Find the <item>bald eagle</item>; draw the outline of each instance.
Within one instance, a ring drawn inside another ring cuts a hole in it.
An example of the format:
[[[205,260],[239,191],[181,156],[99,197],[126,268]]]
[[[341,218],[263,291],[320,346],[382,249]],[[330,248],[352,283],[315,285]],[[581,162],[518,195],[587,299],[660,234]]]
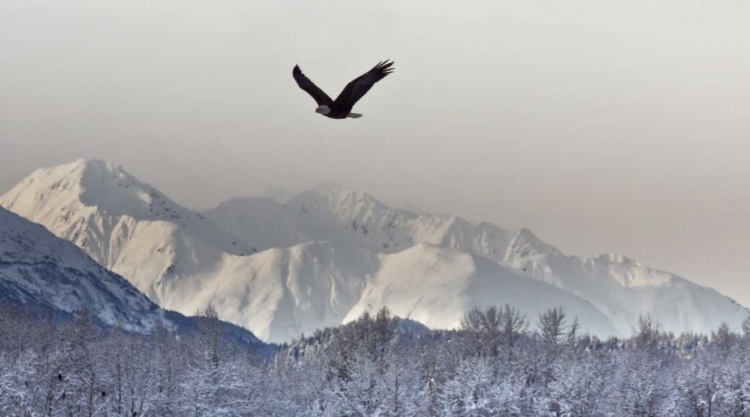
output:
[[[351,111],[356,102],[362,98],[372,87],[376,83],[381,80],[393,71],[391,67],[394,63],[387,60],[379,63],[369,71],[350,82],[346,86],[335,100],[333,100],[302,73],[298,65],[293,68],[293,76],[299,87],[310,95],[315,100],[318,105],[315,112],[334,119],[359,118],[363,114],[353,113]]]

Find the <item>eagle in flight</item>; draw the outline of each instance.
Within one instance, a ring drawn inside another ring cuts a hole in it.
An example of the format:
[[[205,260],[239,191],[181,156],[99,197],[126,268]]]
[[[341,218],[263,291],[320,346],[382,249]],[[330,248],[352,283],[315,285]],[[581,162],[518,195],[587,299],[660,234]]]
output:
[[[357,118],[362,117],[362,114],[354,113],[351,111],[356,102],[362,98],[372,87],[376,83],[384,78],[394,70],[392,67],[393,63],[387,60],[379,63],[369,71],[348,83],[336,99],[332,100],[327,94],[318,87],[308,78],[303,74],[298,65],[293,68],[293,76],[299,87],[310,95],[315,100],[318,105],[315,112],[334,119]]]

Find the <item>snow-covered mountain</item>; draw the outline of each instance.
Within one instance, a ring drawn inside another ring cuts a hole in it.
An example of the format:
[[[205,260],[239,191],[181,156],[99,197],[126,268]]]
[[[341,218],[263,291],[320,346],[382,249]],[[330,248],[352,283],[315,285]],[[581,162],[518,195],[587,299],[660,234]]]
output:
[[[650,315],[664,330],[678,333],[691,331],[707,334],[716,329],[725,321],[735,330],[739,330],[742,322],[748,315],[749,311],[735,301],[713,289],[701,286],[676,275],[647,266],[617,254],[601,255],[591,259],[566,256],[562,254],[540,254],[523,259],[516,263],[530,277],[550,283],[588,300],[604,313],[621,333],[629,334],[639,316]]]
[[[62,318],[67,318],[87,307],[103,326],[121,325],[126,330],[137,332],[149,332],[157,322],[169,328],[179,331],[194,329],[202,318],[184,316],[174,312],[161,309],[122,277],[107,270],[88,256],[85,252],[68,241],[58,238],[42,226],[0,207],[0,300],[30,307],[29,311],[48,311]],[[227,323],[222,323],[222,331],[225,336],[243,345],[264,348],[263,344],[249,331]]]
[[[215,225],[201,215],[175,203],[150,185],[142,183],[119,167],[96,159],[87,158],[48,169],[39,169],[2,197],[0,205],[46,227],[56,235],[81,247],[96,261],[107,269],[125,277],[139,290],[159,304],[163,291],[159,288],[178,285],[173,281],[185,271],[192,273],[208,269],[226,254],[242,255],[252,252],[251,248],[222,228]],[[159,286],[154,285],[159,277]]]
[[[125,328],[138,331],[151,329],[156,322],[164,319],[162,311],[121,277],[108,271],[88,257],[84,252],[71,243],[56,237],[44,228],[0,207],[0,297],[18,304],[36,303],[69,313],[88,307],[104,324],[113,325],[120,322]]]
[[[283,342],[323,327],[335,326],[354,319],[365,311],[373,312],[386,305],[398,316],[414,319],[434,328],[455,328],[466,311],[474,306],[487,306],[507,303],[521,306],[525,313],[535,316],[550,305],[562,305],[580,317],[583,328],[599,334],[617,333],[607,319],[592,305],[573,295],[543,282],[521,278],[488,260],[431,245],[420,245],[395,254],[376,254],[353,245],[323,241],[316,241],[285,248],[270,249],[248,257],[226,256],[212,274],[198,274],[182,277],[187,284],[161,299],[166,308],[191,311],[212,302],[223,319],[250,329],[264,341]]]
[[[603,314],[590,303],[568,292],[543,282],[519,276],[516,272],[488,259],[474,255],[425,243],[421,243],[401,252],[380,256],[381,263],[377,273],[367,279],[360,299],[343,321],[356,320],[365,311],[374,313],[382,307],[387,307],[396,315],[409,318],[433,328],[446,329],[458,327],[465,312],[475,306],[484,307],[510,305],[519,307],[533,322],[539,314],[552,306],[564,306],[569,315],[578,317],[583,328],[595,334],[608,335],[615,334],[616,330]]]
[[[231,199],[202,214],[186,209],[112,164],[93,159],[82,159],[66,165],[38,170],[0,198],[0,205],[44,226],[58,236],[71,241],[88,252],[98,263],[120,274],[162,307],[189,315],[213,302],[222,319],[247,328],[266,341],[281,341],[356,318],[362,312],[387,306],[397,315],[414,319],[435,328],[455,328],[464,312],[474,306],[509,303],[533,318],[546,307],[562,306],[580,319],[584,329],[602,335],[629,334],[639,315],[649,313],[669,331],[712,331],[724,320],[737,327],[748,311],[715,291],[615,255],[585,260],[568,256],[524,229],[515,232],[487,223],[473,223],[457,217],[420,214],[387,206],[364,193],[326,186],[281,199],[255,197]]]
[[[308,241],[327,240],[354,243],[363,248],[376,252],[395,253],[420,243],[426,243],[486,257],[499,262],[515,262],[535,254],[561,254],[557,249],[543,242],[526,229],[516,231],[504,229],[486,222],[475,224],[455,216],[442,216],[416,213],[386,206],[366,193],[329,186],[303,192],[282,203],[271,199],[258,197],[232,198],[205,212],[207,217],[235,234],[259,250],[275,247],[290,246]]]
[[[425,243],[466,253],[491,260],[522,276],[549,283],[587,300],[608,318],[620,334],[628,335],[641,315],[651,315],[664,329],[676,332],[691,331],[707,333],[717,328],[724,320],[737,329],[749,311],[715,290],[700,286],[676,275],[640,264],[621,255],[611,254],[589,259],[569,256],[538,238],[528,229],[508,230],[485,222],[473,223],[458,217],[415,213],[386,206],[365,193],[328,186],[301,193],[284,203],[262,198],[233,198],[204,213],[208,217],[258,248],[293,245],[307,241],[326,240],[351,244],[379,253],[393,253]]]
[[[189,313],[202,309],[212,302],[224,320],[244,326],[268,341],[285,341],[323,327],[334,326],[355,318],[362,312],[369,311],[388,305],[396,314],[417,319],[437,328],[451,328],[457,326],[463,314],[470,306],[522,301],[527,312],[537,314],[552,301],[568,306],[582,317],[584,326],[598,332],[613,333],[612,329],[604,316],[587,303],[550,285],[520,278],[496,264],[454,251],[429,245],[420,245],[400,253],[389,255],[379,255],[355,246],[322,241],[305,243],[287,248],[270,249],[251,256],[239,256],[223,253],[210,269],[156,277],[154,291],[163,307]],[[91,280],[103,274],[119,277],[107,272],[74,246],[53,236],[41,226],[32,225],[62,248],[49,250],[60,263],[78,259],[85,268],[93,268]],[[405,292],[394,298],[392,292],[397,286],[418,290],[420,294]],[[129,285],[123,282],[144,304],[156,308]],[[91,301],[92,309],[106,311],[107,304]],[[58,294],[54,282],[40,286]],[[90,236],[93,230],[87,228],[80,231]],[[9,215],[30,224],[26,220],[5,211]],[[155,256],[151,262],[164,261]],[[135,247],[136,243],[128,242],[127,247]],[[30,242],[41,242],[38,237]]]

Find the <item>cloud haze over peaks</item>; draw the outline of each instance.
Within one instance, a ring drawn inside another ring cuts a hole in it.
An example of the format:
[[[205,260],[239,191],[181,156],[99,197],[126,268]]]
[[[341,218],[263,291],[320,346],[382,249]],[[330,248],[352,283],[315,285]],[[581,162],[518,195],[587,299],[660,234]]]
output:
[[[624,253],[720,290],[749,305],[750,225],[745,212],[750,200],[750,160],[747,69],[750,65],[750,7],[747,3],[578,1],[560,5],[546,2],[424,2],[415,0],[370,2],[87,1],[6,0],[0,3],[0,148],[0,191],[6,191],[32,170],[91,155],[120,163],[192,209],[205,209],[233,196],[261,194],[268,184],[282,184],[299,191],[330,180],[393,201],[412,201],[424,210],[487,220],[511,228],[528,227],[569,254],[591,255],[602,250]],[[356,105],[362,120],[330,121],[314,113],[315,103],[292,82],[291,69],[297,63],[322,89],[335,96],[349,81],[386,57],[395,60],[397,70]]]

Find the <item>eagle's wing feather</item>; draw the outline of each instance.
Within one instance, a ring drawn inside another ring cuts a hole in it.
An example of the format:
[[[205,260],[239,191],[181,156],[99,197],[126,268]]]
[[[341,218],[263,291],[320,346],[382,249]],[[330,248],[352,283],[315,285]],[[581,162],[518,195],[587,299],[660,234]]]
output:
[[[342,91],[333,103],[333,107],[339,111],[350,112],[357,101],[361,99],[372,87],[376,83],[392,72],[396,68],[390,68],[394,63],[387,60],[379,63],[369,71],[350,82]]]
[[[298,65],[296,65],[293,70],[293,76],[299,87],[310,95],[316,102],[319,106],[323,105],[332,106],[333,101],[327,94],[318,87],[308,78],[303,74]]]

